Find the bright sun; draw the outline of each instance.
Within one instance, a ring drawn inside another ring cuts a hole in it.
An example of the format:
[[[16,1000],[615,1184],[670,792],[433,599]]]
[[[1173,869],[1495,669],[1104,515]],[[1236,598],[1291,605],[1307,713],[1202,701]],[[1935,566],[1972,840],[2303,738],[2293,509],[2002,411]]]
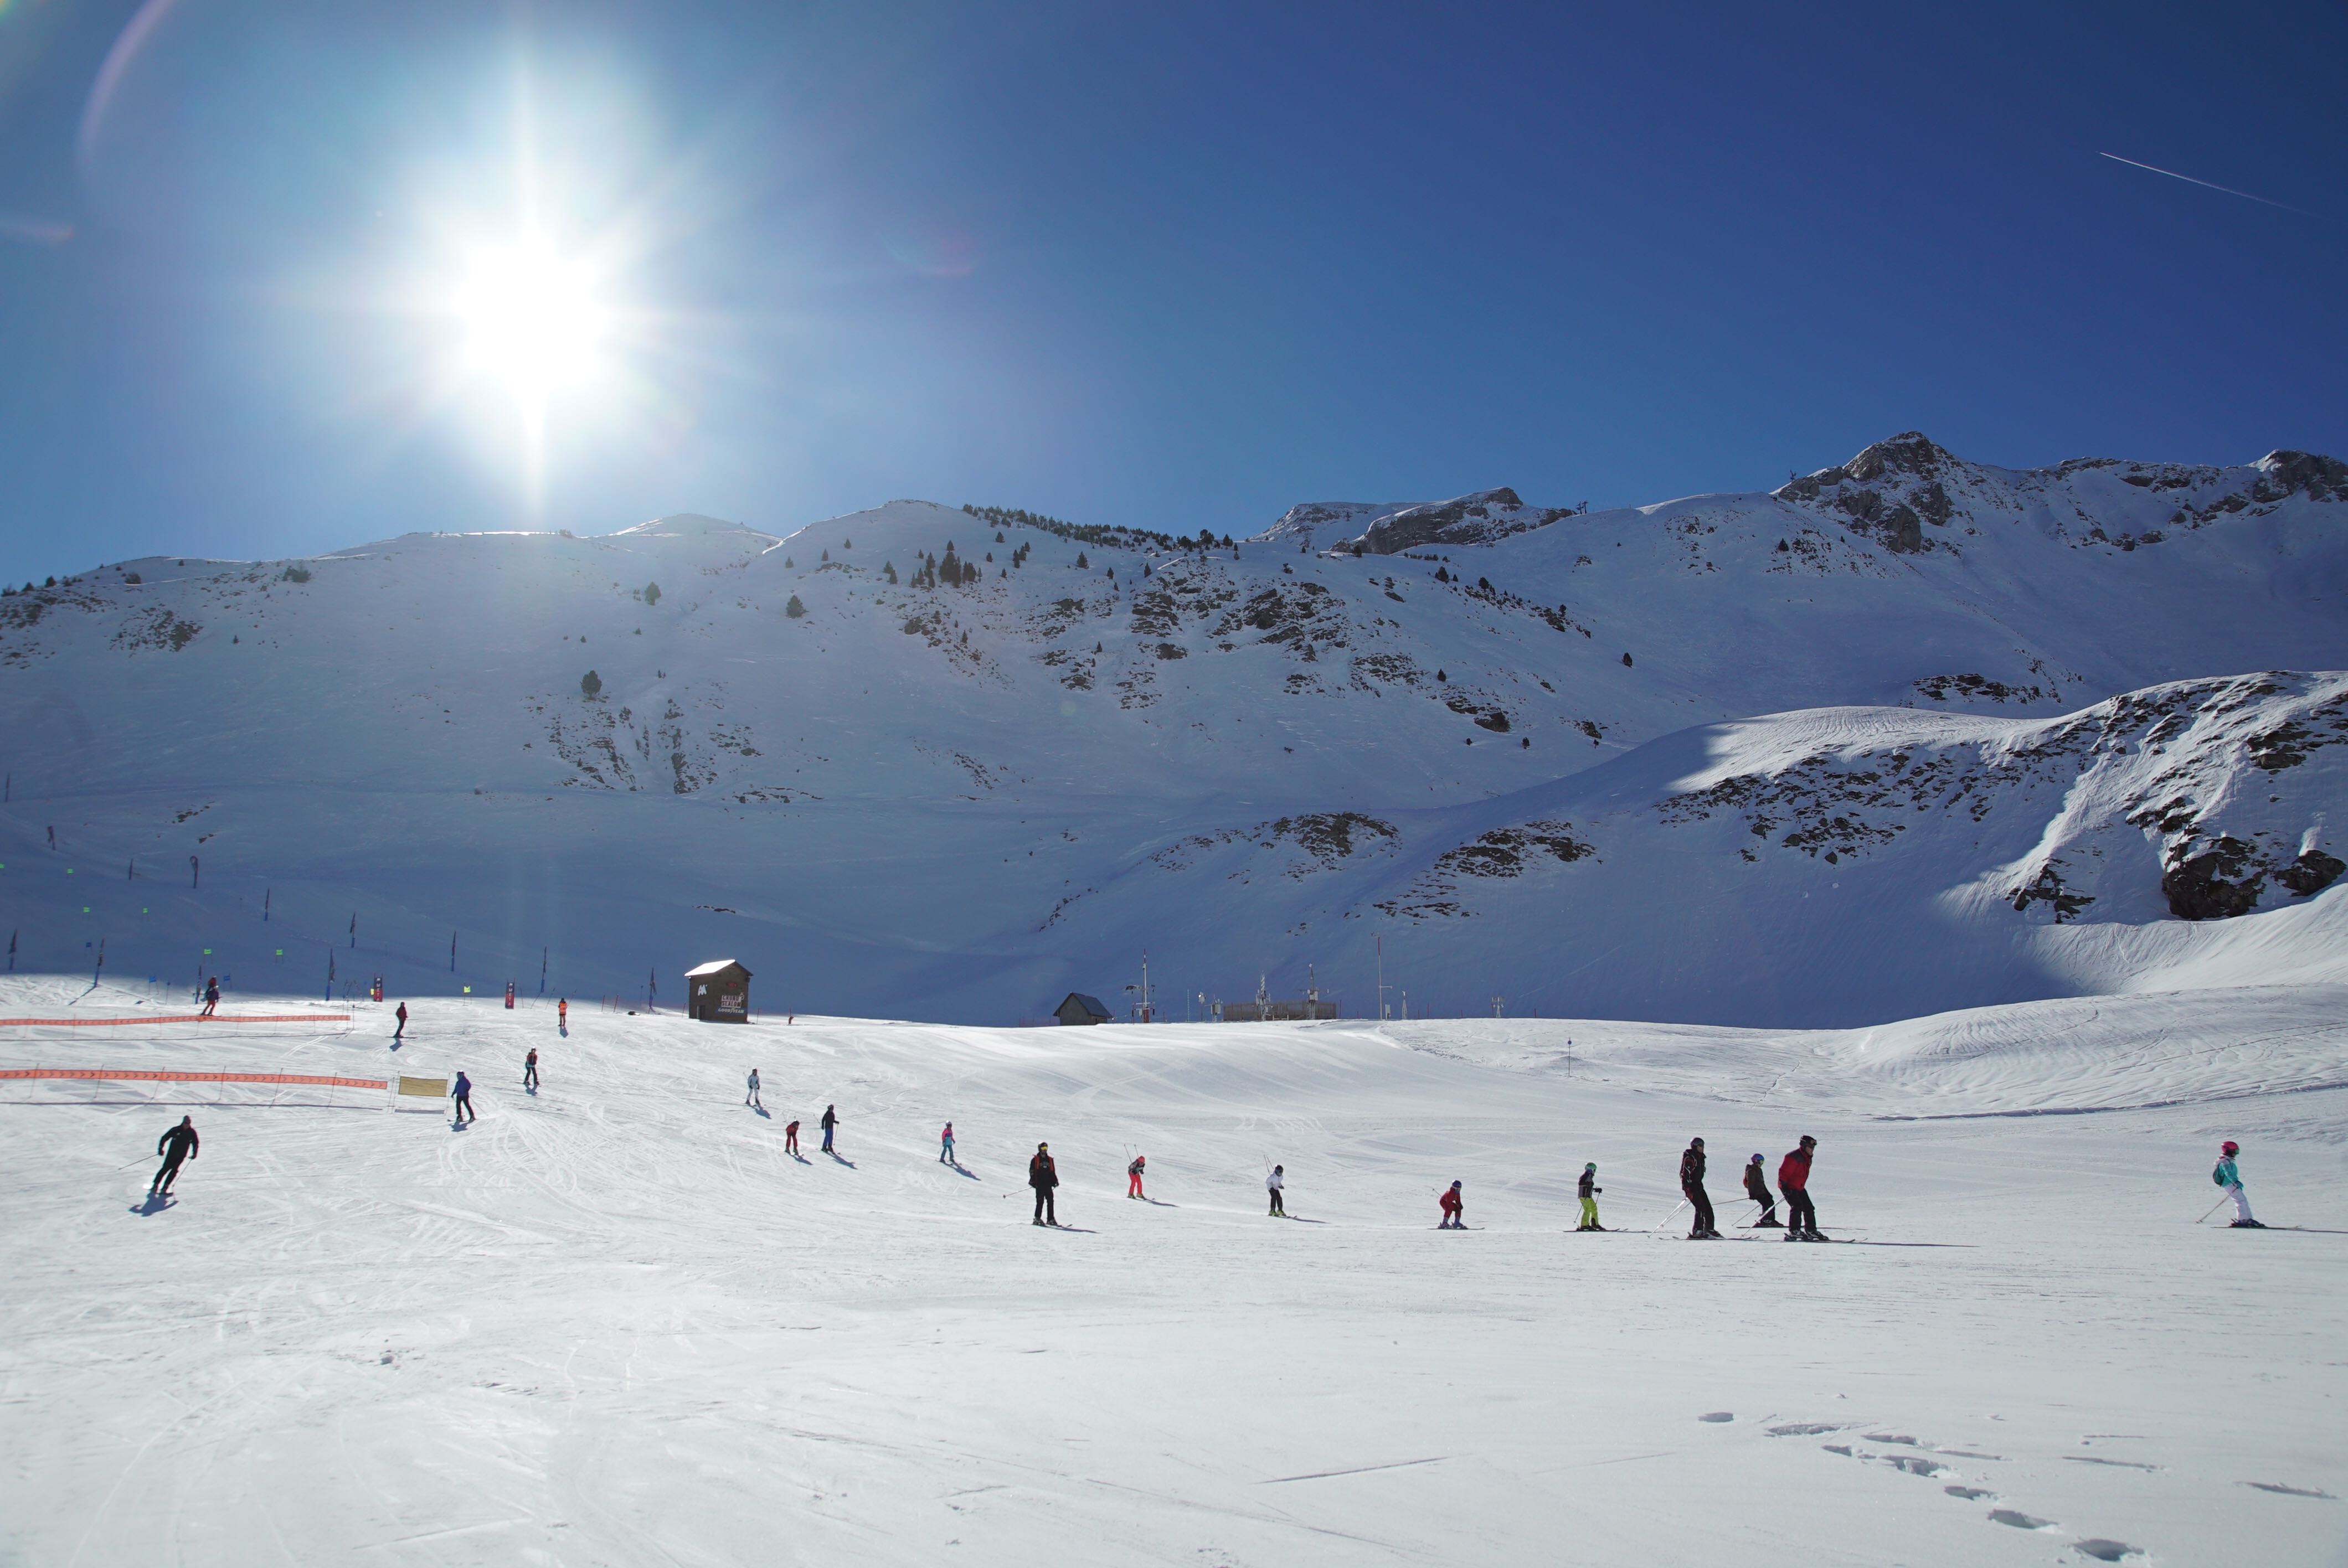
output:
[[[605,325],[605,313],[594,296],[592,276],[582,263],[559,256],[544,240],[530,236],[510,245],[478,254],[456,305],[467,333],[467,363],[475,373],[501,379],[527,404],[542,405],[548,398],[576,388],[590,374]]]

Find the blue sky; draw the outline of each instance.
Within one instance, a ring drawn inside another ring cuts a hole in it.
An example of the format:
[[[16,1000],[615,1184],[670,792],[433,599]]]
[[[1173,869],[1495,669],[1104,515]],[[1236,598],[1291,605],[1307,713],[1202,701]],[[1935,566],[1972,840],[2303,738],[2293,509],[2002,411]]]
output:
[[[149,553],[285,556],[418,529],[550,526],[593,533],[687,509],[780,528],[901,496],[1023,506],[1086,521],[1244,532],[1300,499],[1399,499],[1509,483],[1534,502],[1605,505],[1774,484],[1911,426],[1974,458],[2020,466],[2085,455],[2245,462],[2279,445],[2348,454],[2348,97],[2337,89],[2348,5],[1888,7],[640,4],[325,5],[297,0],[0,0],[0,576],[15,581]],[[592,358],[556,377],[534,445],[511,385],[486,370],[458,304],[481,259],[528,227],[586,283],[602,323]],[[2114,162],[2106,151],[2265,198],[2272,206]]]

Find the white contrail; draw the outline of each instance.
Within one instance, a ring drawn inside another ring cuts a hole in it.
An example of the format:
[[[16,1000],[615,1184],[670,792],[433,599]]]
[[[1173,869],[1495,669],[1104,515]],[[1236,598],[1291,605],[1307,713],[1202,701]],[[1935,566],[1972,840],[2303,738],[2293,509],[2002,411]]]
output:
[[[2256,195],[2106,152],[2097,154],[2113,160],[2253,201],[2307,216],[2315,216],[2307,210]]]

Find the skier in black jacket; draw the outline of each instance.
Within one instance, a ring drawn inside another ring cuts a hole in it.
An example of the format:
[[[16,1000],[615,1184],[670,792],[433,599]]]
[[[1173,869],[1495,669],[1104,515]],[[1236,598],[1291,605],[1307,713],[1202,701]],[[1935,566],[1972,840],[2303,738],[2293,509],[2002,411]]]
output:
[[[157,1153],[164,1161],[150,1185],[149,1196],[159,1194],[168,1196],[183,1161],[197,1156],[200,1140],[192,1125],[191,1116],[183,1116],[182,1122],[161,1135],[157,1145]]]
[[[1032,1223],[1036,1225],[1057,1225],[1053,1192],[1058,1184],[1055,1163],[1048,1151],[1048,1143],[1039,1143],[1037,1150],[1030,1163],[1029,1184],[1035,1192],[1035,1213]]]
[[[1694,1225],[1688,1239],[1720,1239],[1715,1225],[1714,1211],[1704,1186],[1706,1162],[1702,1137],[1695,1137],[1684,1153],[1679,1169],[1684,1193],[1694,1210]]]
[[[1761,1214],[1753,1224],[1753,1227],[1778,1227],[1781,1224],[1775,1213],[1776,1200],[1766,1184],[1764,1173],[1764,1155],[1756,1153],[1744,1171],[1744,1185],[1748,1196],[1761,1205]]]
[[[1597,1168],[1594,1163],[1588,1163],[1579,1179],[1578,1193],[1581,1207],[1581,1222],[1576,1229],[1582,1231],[1601,1231],[1605,1229],[1599,1222],[1596,1197],[1603,1189],[1596,1185]]]

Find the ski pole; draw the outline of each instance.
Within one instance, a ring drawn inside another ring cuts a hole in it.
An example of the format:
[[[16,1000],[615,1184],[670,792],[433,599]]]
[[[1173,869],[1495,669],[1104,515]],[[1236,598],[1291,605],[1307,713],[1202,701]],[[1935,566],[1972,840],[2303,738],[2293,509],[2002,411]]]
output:
[[[1690,1202],[1684,1198],[1652,1227],[1651,1231],[1659,1231],[1674,1217],[1681,1209],[1690,1207]]]
[[[2230,1193],[2219,1199],[2218,1204],[2194,1223],[2198,1225],[2205,1222],[2212,1214],[2213,1214],[2230,1200],[2231,1196]]]

